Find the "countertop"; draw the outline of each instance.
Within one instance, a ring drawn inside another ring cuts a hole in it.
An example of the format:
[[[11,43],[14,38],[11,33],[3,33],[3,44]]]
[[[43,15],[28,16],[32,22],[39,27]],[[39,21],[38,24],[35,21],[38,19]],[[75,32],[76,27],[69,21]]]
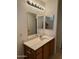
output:
[[[41,47],[45,44],[50,41],[54,38],[55,38],[55,35],[51,36],[53,37],[48,36],[44,36],[45,39],[41,40],[43,39],[40,39],[40,37],[37,37],[33,39],[26,42],[24,42],[24,46],[25,45],[29,47],[34,50],[36,50]]]

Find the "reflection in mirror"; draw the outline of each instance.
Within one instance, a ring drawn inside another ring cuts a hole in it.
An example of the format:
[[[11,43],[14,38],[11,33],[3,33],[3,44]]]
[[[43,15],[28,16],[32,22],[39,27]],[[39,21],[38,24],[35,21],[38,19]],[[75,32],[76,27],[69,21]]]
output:
[[[43,29],[43,24],[44,16],[38,16],[38,29]]]
[[[27,16],[28,20],[28,23],[27,21],[28,25],[27,28],[28,26],[28,35],[38,34],[37,33],[37,23],[36,14],[30,13],[29,12]]]
[[[53,29],[54,21],[54,16],[46,16],[45,21],[45,29]]]

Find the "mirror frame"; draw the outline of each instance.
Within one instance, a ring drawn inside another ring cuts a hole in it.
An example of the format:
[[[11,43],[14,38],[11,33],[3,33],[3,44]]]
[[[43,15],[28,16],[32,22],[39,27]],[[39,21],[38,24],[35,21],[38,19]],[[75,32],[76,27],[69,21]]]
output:
[[[32,13],[30,12],[26,12],[27,22],[26,20],[27,26],[27,35],[28,37],[34,35],[35,35],[38,33],[34,34],[29,35],[28,32],[28,13]],[[36,21],[37,19],[37,14],[35,14],[36,16]],[[32,14],[34,14],[33,12]],[[37,29],[36,28],[36,30],[37,30]]]

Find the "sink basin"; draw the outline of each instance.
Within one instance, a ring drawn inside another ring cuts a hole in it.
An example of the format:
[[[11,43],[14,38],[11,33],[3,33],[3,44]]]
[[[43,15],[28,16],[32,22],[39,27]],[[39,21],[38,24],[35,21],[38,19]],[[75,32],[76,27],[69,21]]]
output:
[[[31,40],[30,40],[27,42],[24,43],[27,45],[32,46],[40,42],[41,41],[39,37],[35,38]]]
[[[44,36],[33,38],[33,39],[26,42],[24,42],[24,44],[33,49],[36,50],[48,42],[53,38],[54,38],[54,37],[43,35]]]
[[[47,40],[49,38],[39,38],[42,40]]]
[[[49,39],[49,37],[47,36],[43,36],[40,38],[45,39]]]

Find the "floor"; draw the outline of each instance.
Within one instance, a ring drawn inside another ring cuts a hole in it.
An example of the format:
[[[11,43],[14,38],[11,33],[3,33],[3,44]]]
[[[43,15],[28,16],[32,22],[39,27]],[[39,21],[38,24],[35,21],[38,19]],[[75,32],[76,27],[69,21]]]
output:
[[[62,51],[60,50],[61,51],[57,51],[57,52],[53,57],[52,55],[50,59],[62,59]]]

